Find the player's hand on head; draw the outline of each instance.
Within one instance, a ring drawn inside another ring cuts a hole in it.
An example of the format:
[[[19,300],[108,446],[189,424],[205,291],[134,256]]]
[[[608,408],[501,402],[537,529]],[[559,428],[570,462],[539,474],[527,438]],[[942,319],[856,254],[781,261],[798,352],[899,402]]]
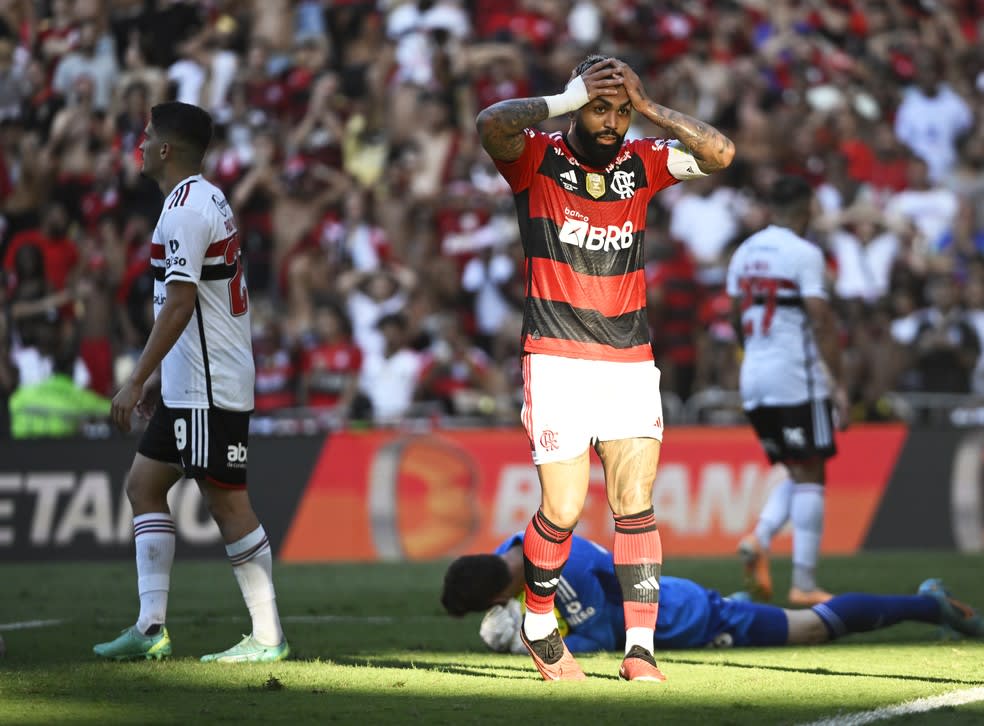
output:
[[[615,75],[615,59],[605,59],[590,66],[580,77],[584,84],[590,100],[603,96],[612,96],[618,93],[618,87],[622,84],[622,80]]]
[[[636,110],[641,111],[648,102],[648,97],[643,87],[641,80],[638,75],[629,65],[622,61],[618,60],[614,60],[613,72],[615,77],[625,88],[631,102]]]

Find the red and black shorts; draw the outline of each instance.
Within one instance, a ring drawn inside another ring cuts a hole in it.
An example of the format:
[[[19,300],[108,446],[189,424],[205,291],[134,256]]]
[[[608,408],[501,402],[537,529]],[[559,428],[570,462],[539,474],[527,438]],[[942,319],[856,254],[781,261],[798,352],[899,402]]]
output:
[[[790,406],[761,406],[745,411],[770,462],[804,461],[812,459],[829,459],[837,453],[833,432],[832,409],[829,399],[823,399]]]
[[[222,488],[244,488],[246,484],[248,437],[250,412],[229,411],[213,407],[200,409],[169,408],[161,402],[151,418],[138,446],[139,453],[151,459],[180,466],[186,477],[204,481]]]

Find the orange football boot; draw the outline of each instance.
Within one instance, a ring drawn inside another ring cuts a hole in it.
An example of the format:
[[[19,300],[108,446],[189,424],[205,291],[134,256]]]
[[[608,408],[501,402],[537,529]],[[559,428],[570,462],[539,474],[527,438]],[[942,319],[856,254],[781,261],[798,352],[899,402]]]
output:
[[[773,595],[773,588],[767,551],[762,547],[754,534],[747,534],[740,542],[738,546],[738,552],[743,564],[745,586],[753,600],[766,602],[771,600]]]
[[[529,652],[537,669],[545,681],[579,681],[587,679],[585,674],[566,646],[556,628],[545,638],[532,641],[528,640],[521,625],[520,630],[521,640]]]

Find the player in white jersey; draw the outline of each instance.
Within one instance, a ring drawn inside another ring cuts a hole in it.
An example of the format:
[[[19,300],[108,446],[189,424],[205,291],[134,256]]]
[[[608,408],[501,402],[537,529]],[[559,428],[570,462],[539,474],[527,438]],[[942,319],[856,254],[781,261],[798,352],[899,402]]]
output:
[[[128,433],[133,410],[149,420],[128,476],[126,489],[133,511],[140,611],[136,622],[114,640],[94,646],[95,654],[113,660],[159,659],[172,653],[165,621],[171,567],[175,549],[175,527],[166,501],[167,492],[183,476],[195,479],[226,544],[226,550],[252,619],[252,633],[226,651],[202,656],[202,662],[270,662],[285,659],[290,651],[280,625],[272,576],[272,554],[268,539],[252,508],[246,488],[249,417],[253,407],[254,370],[247,293],[235,220],[223,193],[200,175],[200,168],[213,131],[210,114],[193,105],[173,102],[154,106],[141,148],[144,174],[156,181],[166,196],[151,245],[151,264],[155,278],[154,295],[155,324],[131,375],[113,399],[112,414],[116,426]]]
[[[834,316],[824,287],[824,260],[820,248],[802,238],[809,225],[814,201],[811,186],[801,177],[782,177],[771,188],[772,224],[746,239],[734,253],[727,272],[727,291],[732,300],[732,322],[743,347],[740,386],[744,409],[771,463],[783,462],[790,476],[771,491],[754,532],[742,539],[738,549],[744,561],[749,589],[760,599],[769,600],[773,594],[767,554],[773,537],[791,518],[793,527],[793,579],[788,601],[795,605],[816,605],[832,597],[817,585],[815,575],[824,518],[825,461],[835,454],[833,404],[840,426],[847,423],[847,397],[839,381],[841,366]]]

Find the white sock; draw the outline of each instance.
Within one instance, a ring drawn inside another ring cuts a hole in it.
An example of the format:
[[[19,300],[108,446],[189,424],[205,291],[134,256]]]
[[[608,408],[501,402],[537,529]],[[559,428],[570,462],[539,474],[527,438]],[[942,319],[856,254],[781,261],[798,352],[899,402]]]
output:
[[[815,572],[818,559],[824,519],[824,486],[814,483],[796,483],[793,489],[791,512],[793,528],[793,587],[808,591],[816,589]]]
[[[272,646],[280,644],[283,640],[283,633],[276,604],[276,597],[272,577],[272,552],[265,532],[261,524],[257,529],[225,547],[233,567],[233,571],[252,619],[252,634],[255,640],[263,645]]]
[[[639,645],[650,653],[654,653],[654,629],[642,627],[630,627],[626,631],[625,655],[629,652],[633,646]]]
[[[532,641],[546,638],[553,630],[558,628],[558,622],[555,614],[553,610],[547,613],[535,613],[527,610],[523,622],[523,627],[527,640]]]
[[[173,562],[175,549],[175,527],[172,517],[167,513],[149,513],[133,517],[133,524],[140,608],[136,626],[141,633],[146,633],[147,629],[155,625],[164,625],[166,618],[170,573]]]
[[[785,524],[790,517],[793,489],[794,485],[792,479],[785,479],[774,486],[771,490],[759,517],[755,532],[756,537],[759,543],[764,549],[768,550],[774,537]]]

